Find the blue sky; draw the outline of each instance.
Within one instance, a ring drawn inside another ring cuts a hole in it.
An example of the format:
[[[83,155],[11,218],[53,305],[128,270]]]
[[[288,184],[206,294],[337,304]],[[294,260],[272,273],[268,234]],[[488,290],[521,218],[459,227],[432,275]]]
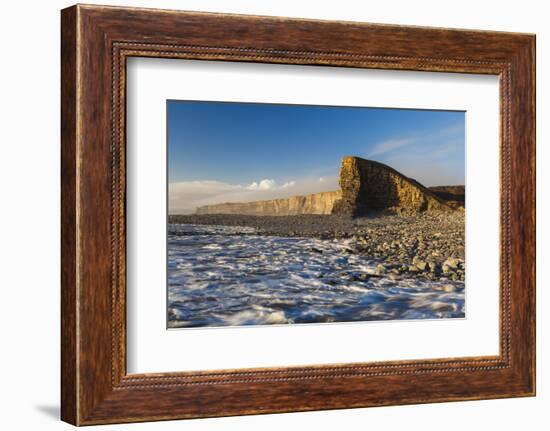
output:
[[[340,161],[346,154],[381,161],[428,186],[464,184],[465,170],[465,112],[368,108],[210,102],[167,101],[169,200],[170,213],[192,212],[196,206],[209,203],[269,199],[336,189]]]

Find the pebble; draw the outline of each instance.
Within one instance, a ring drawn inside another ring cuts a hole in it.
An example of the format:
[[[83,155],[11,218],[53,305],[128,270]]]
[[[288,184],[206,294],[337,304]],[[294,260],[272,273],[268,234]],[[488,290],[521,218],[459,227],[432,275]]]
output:
[[[384,265],[380,264],[379,263],[376,267],[376,271],[375,269],[376,274],[380,275],[385,273],[386,271],[386,269]]]
[[[458,260],[453,258],[448,258],[444,263],[445,266],[446,264],[449,268],[453,269],[457,269],[459,264]]]

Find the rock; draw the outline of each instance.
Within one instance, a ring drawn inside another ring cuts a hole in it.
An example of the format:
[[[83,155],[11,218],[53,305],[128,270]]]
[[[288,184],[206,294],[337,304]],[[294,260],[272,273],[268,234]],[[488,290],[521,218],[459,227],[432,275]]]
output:
[[[444,274],[449,274],[451,268],[447,265],[445,263],[442,267],[442,270]]]
[[[424,261],[419,258],[417,257],[419,256],[415,256],[415,257],[413,260],[413,264],[421,271],[425,271],[427,267],[427,262]]]
[[[169,308],[168,311],[168,320],[174,321],[175,320],[185,320],[186,316],[185,313],[180,310],[176,308]]]
[[[410,272],[415,273],[420,271],[418,267],[414,265],[412,265],[408,267],[408,272]]]
[[[457,269],[459,264],[459,262],[457,259],[453,258],[449,258],[444,262],[444,266],[445,265],[452,269]]]
[[[375,269],[375,273],[379,275],[384,274],[386,273],[386,269],[384,265],[380,264],[378,264]]]

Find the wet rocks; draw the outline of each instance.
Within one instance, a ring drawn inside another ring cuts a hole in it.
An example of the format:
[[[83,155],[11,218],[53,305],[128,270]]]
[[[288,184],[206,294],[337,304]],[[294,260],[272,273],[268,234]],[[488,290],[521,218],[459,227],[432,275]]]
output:
[[[459,265],[459,263],[458,259],[452,258],[448,258],[444,263],[444,265],[451,269],[457,269]]]
[[[384,265],[380,264],[379,263],[376,267],[375,272],[377,275],[381,275],[386,273],[386,267]]]
[[[296,237],[313,237],[329,241],[343,242],[342,253],[350,256],[361,255],[373,262],[375,269],[373,276],[378,275],[423,278],[434,280],[454,280],[461,281],[465,280],[464,237],[464,212],[460,211],[441,212],[433,211],[413,214],[377,213],[367,217],[353,218],[341,215],[258,216],[228,215],[223,214],[170,216],[169,223],[177,223],[234,226],[245,226],[254,228],[251,234],[258,235]],[[317,254],[322,254],[321,248],[314,247],[311,251]]]
[[[413,264],[416,268],[419,272],[420,271],[424,272],[427,268],[427,262],[423,260],[417,256],[416,255],[413,259]]]
[[[354,237],[356,251],[381,262],[385,268],[395,266],[399,274],[405,277],[420,277],[435,280],[442,280],[463,281],[465,277],[464,244],[464,214],[457,212],[452,213],[427,213],[404,216],[387,216],[369,220],[371,225],[368,230],[357,229],[359,234]]]

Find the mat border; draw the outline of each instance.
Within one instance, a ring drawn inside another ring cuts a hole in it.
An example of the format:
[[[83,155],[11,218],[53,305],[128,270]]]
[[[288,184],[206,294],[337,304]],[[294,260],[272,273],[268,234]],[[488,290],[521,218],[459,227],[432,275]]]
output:
[[[77,425],[359,407],[535,395],[535,35],[234,15],[81,5],[62,10],[61,44],[62,48],[62,151],[62,305],[62,381],[61,418]],[[126,270],[125,263],[126,135],[126,59],[133,56],[146,57],[350,67],[363,68],[493,74],[500,77],[501,161],[500,352],[498,356],[255,369],[127,375],[126,370]]]

